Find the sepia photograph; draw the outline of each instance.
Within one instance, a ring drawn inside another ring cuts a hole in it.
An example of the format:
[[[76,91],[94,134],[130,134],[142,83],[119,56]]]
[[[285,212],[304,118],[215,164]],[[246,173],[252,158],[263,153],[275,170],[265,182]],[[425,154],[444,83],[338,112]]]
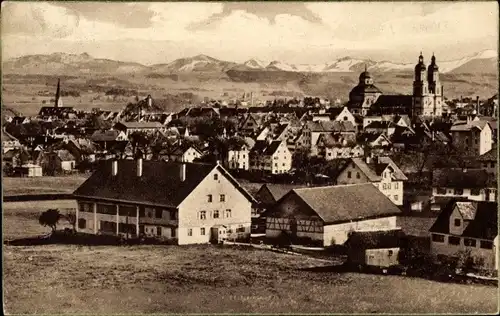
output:
[[[495,1],[245,1],[2,1],[1,6],[1,35],[3,310],[6,315],[54,314],[129,315],[168,314],[498,314],[498,176],[499,4]]]

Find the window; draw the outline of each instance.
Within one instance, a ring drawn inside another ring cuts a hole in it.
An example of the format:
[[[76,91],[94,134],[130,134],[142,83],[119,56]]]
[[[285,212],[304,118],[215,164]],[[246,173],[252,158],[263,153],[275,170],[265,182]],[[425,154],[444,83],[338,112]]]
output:
[[[219,211],[218,210],[214,210],[213,217],[214,218],[219,218]]]
[[[222,194],[220,196],[220,202],[225,202],[225,196],[226,195]]]
[[[454,226],[460,226],[461,224],[461,220],[459,219],[454,219]]]
[[[171,237],[174,238],[176,237],[176,229],[177,228],[173,227],[169,229],[171,229]]]
[[[471,189],[471,195],[479,195],[480,193],[480,189],[476,188],[472,188],[474,189]]]
[[[388,256],[392,256],[393,254],[393,250],[389,250],[388,252]]]
[[[397,201],[398,199],[398,195],[394,195],[394,200]]]
[[[465,238],[464,241],[464,245],[466,246],[475,247],[476,245],[476,240],[474,239]]]
[[[177,213],[174,211],[170,211],[170,219],[172,220],[176,220],[177,218]]]
[[[356,178],[359,179],[360,179],[360,174],[358,171],[356,174]]]
[[[391,189],[391,183],[388,183],[387,185],[387,189]]]
[[[444,235],[434,234],[432,234],[432,241],[435,242],[444,242]]]
[[[245,232],[245,227],[244,229],[243,225],[240,224],[236,230],[238,233],[243,232]]]
[[[208,195],[207,196],[207,200],[208,202],[212,202],[212,195],[210,194]]]
[[[162,228],[160,227],[156,227],[156,234],[157,236],[161,236],[162,234]]]
[[[460,239],[459,237],[449,236],[448,241],[449,244],[452,245],[459,245],[460,243]]]
[[[278,167],[278,165],[279,164],[275,163],[275,167]]]
[[[347,177],[350,178],[351,178],[351,171],[348,171],[347,173]]]
[[[192,236],[192,229],[191,228],[187,230],[189,231],[187,232],[188,236]]]
[[[140,206],[139,209],[139,216],[141,217],[145,217],[145,210],[144,206]]]
[[[493,247],[493,243],[491,241],[487,241],[483,240],[481,241],[480,242],[480,248],[487,249],[492,249]]]
[[[437,193],[440,194],[446,194],[446,188],[444,188],[438,187],[437,189]]]
[[[201,220],[205,220],[206,218],[206,211],[200,211],[200,218]]]
[[[495,166],[495,162],[491,162],[490,166],[492,167],[490,168],[494,168]]]
[[[205,235],[205,228],[203,227],[201,228],[200,229],[200,235],[203,235],[201,236]]]
[[[156,209],[155,212],[155,218],[162,218],[162,209]]]
[[[457,195],[463,195],[463,189],[461,188],[455,188],[454,190],[454,194]]]
[[[399,186],[397,181],[396,183],[395,181],[394,185],[394,189],[398,189]]]
[[[226,212],[226,216],[224,217],[229,218],[231,217],[231,209],[227,209]]]
[[[343,118],[344,121],[347,121],[348,119],[347,115],[346,117],[345,115]]]
[[[81,218],[78,221],[78,228],[81,229],[85,229],[86,227],[86,220]]]

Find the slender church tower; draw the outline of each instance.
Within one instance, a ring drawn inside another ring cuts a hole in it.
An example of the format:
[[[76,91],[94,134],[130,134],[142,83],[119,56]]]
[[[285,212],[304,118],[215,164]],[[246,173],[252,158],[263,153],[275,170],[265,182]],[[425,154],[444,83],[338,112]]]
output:
[[[443,100],[443,89],[442,89],[439,77],[439,68],[436,63],[436,59],[434,53],[431,59],[431,63],[428,68],[427,76],[428,80],[429,92],[432,96],[433,114],[435,116],[441,116],[443,112],[443,108],[442,104]]]
[[[62,99],[60,93],[60,79],[58,79],[56,94],[55,98],[55,102],[54,107],[63,107],[63,104]]]

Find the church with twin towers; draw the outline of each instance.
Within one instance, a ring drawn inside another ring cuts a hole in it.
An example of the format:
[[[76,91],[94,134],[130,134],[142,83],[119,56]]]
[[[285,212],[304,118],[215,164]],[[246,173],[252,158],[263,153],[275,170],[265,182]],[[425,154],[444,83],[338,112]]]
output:
[[[347,106],[352,113],[365,116],[370,115],[376,115],[393,114],[413,116],[441,117],[443,113],[443,104],[444,100],[443,91],[439,76],[439,68],[436,61],[436,56],[432,55],[430,63],[427,68],[422,53],[419,54],[418,61],[414,69],[413,93],[410,95],[391,95],[383,94],[381,90],[375,86],[373,77],[369,71],[365,67],[365,71],[360,74],[358,85],[351,90]]]

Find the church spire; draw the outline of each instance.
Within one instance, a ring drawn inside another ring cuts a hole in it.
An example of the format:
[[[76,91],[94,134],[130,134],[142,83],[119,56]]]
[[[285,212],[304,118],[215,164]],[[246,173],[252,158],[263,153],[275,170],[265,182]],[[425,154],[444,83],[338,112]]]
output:
[[[60,77],[58,80],[56,92],[55,101],[54,107],[62,107],[63,104],[62,101],[60,87]]]

